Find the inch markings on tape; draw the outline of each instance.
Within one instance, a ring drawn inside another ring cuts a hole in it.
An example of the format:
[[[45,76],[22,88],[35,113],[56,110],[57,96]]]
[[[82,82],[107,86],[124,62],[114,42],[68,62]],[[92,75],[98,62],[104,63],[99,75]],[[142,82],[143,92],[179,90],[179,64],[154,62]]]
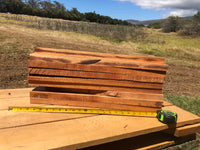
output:
[[[49,112],[54,113],[71,113],[88,114],[97,114],[114,115],[122,115],[139,116],[150,116],[155,117],[157,116],[157,112],[153,112],[139,111],[132,111],[120,110],[116,110],[98,109],[88,109],[70,108],[53,108],[35,107],[14,107],[10,106],[8,109],[9,111],[13,111],[30,112]]]

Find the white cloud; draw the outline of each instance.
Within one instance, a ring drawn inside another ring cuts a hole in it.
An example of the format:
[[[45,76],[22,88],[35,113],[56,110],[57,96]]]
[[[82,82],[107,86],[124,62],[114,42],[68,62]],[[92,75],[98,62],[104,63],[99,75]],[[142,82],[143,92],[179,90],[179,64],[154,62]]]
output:
[[[199,9],[200,11],[200,0],[117,0],[123,2],[125,2],[126,1],[134,3],[139,6],[140,6],[144,9],[164,10],[170,9],[171,10],[173,10],[167,14],[164,14],[165,17],[171,15],[186,16],[194,15]]]
[[[192,16],[198,12],[199,11],[195,10],[191,9],[192,10],[188,9],[189,10],[181,9],[177,9],[179,10],[175,10],[168,12],[170,13],[163,14],[163,18],[166,18],[170,16],[176,16],[183,17],[188,16]]]

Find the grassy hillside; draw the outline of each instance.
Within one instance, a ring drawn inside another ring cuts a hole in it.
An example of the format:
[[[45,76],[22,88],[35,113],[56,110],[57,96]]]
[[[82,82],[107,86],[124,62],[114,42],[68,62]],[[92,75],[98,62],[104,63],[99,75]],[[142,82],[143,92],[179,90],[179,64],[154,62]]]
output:
[[[131,48],[137,53],[141,54],[150,55],[160,56],[166,58],[166,62],[170,64],[178,64],[183,65],[200,67],[200,43],[199,45],[200,38],[194,38],[178,36],[177,34],[171,33],[163,33],[157,30],[139,28],[127,26],[111,25],[105,25],[94,23],[81,22],[61,20],[62,19],[54,19],[44,18],[32,16],[23,15],[19,15],[0,13],[0,22],[4,24],[11,25],[16,25],[24,27],[28,27],[30,29],[39,29],[39,31],[51,30],[56,31],[67,31],[59,33],[62,34],[69,32],[78,33],[82,33],[78,36],[86,34],[93,35],[89,38],[96,36],[101,38],[96,38],[103,41],[107,40],[108,41],[117,43],[117,45],[122,43],[126,46],[131,46],[129,50],[125,54],[130,54],[133,52],[130,52]],[[58,32],[54,32],[55,36]],[[118,53],[124,53],[123,51]],[[86,38],[86,35],[83,37]]]
[[[0,88],[12,88],[27,87],[27,68],[26,64],[29,54],[33,52],[33,48],[37,46],[55,48],[64,48],[68,49],[109,53],[118,53],[132,55],[148,55],[161,56],[166,58],[166,63],[170,64],[164,86],[163,91],[167,99],[173,103],[198,115],[200,115],[200,98],[200,79],[199,81],[200,73],[200,38],[181,37],[173,33],[166,34],[157,30],[132,28],[128,29],[119,26],[115,26],[116,35],[124,35],[119,38],[105,35],[104,36],[93,34],[86,34],[82,32],[78,33],[81,27],[82,26],[77,26],[74,31],[72,27],[81,22],[69,22],[70,26],[66,25],[66,31],[48,28],[38,28],[37,20],[44,21],[48,20],[52,24],[58,20],[43,18],[19,15],[0,14],[0,84]],[[137,33],[137,38],[128,36],[127,37],[126,33],[133,30],[133,33]],[[107,26],[98,24],[99,28],[99,32],[107,30]],[[93,24],[86,23],[85,26],[93,26]],[[114,32],[110,30],[115,27],[111,27],[109,32],[109,34]],[[90,31],[97,32],[95,28]],[[122,28],[125,30],[118,30]]]
[[[0,13],[0,16],[1,22],[15,24],[33,28],[41,29],[46,30],[44,29],[63,31],[81,33],[93,35],[105,38],[112,38],[120,40],[125,40],[136,39],[141,36],[143,35],[142,29],[140,28],[136,28],[131,26],[115,25],[109,25],[94,23],[85,22],[81,21],[73,21],[58,19],[54,19],[38,17],[34,16],[22,15],[8,14],[4,13]]]

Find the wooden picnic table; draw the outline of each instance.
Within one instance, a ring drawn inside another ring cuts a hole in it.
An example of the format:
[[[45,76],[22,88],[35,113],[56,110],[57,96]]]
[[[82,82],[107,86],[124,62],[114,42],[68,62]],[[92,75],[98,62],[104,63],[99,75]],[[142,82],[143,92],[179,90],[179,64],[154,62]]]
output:
[[[163,131],[169,132],[174,129],[173,135],[179,137],[191,134],[200,130],[200,117],[175,106],[167,102],[164,102],[163,110],[170,110],[176,112],[178,115],[178,120],[176,125],[167,125],[160,122],[156,118],[148,117],[122,116],[105,115],[83,114],[50,113],[28,112],[16,112],[8,111],[8,107],[11,106],[55,107],[64,107],[62,106],[41,105],[35,104],[30,104],[29,92],[33,89],[31,88],[25,88],[23,89],[12,89],[0,90],[0,149],[38,149],[79,149],[124,139],[148,134]]]

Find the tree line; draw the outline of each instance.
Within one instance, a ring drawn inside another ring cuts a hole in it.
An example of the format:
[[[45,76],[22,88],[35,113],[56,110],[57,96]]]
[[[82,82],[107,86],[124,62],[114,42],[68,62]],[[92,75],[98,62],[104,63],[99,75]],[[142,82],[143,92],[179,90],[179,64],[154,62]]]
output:
[[[72,8],[71,10],[67,10],[65,6],[57,1],[50,2],[52,1],[50,0],[0,0],[0,12],[6,13],[21,14],[31,15],[43,17],[53,18],[57,18],[67,20],[82,21],[95,22],[103,24],[123,25],[133,25],[125,21],[118,19],[114,19],[108,16],[104,16],[93,12],[82,13],[77,10],[77,8]]]
[[[196,36],[200,36],[200,10],[198,13],[191,17],[186,17],[184,18],[176,16],[169,16],[168,18],[161,22],[159,22],[152,24],[148,25],[149,28],[159,29],[163,29],[161,30],[166,33],[173,32],[177,32],[181,35]]]
[[[165,32],[177,32],[181,35],[198,36],[200,36],[200,12],[199,12],[192,17],[188,18],[183,18],[176,16],[171,16],[166,19],[163,24],[162,29]]]

